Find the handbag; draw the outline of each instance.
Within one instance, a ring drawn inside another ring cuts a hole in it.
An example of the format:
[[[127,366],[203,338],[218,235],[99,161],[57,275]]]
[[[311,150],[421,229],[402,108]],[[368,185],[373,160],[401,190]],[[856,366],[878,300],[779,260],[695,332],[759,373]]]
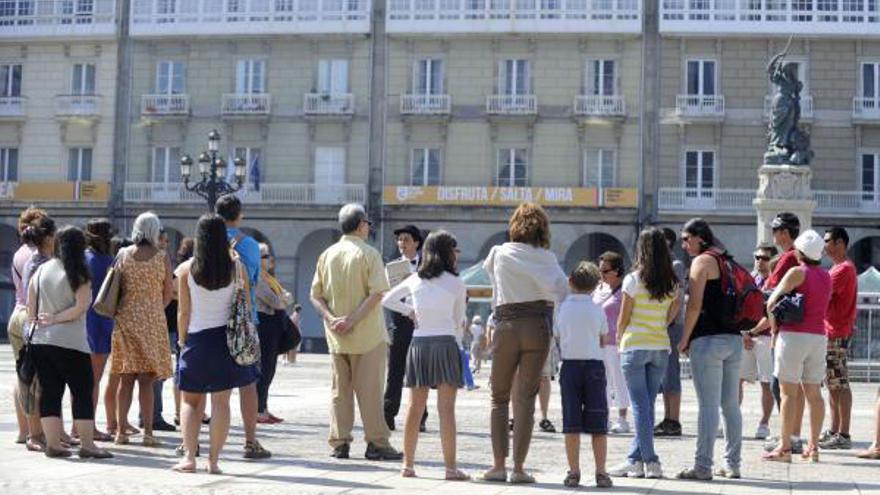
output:
[[[793,292],[784,295],[780,298],[777,304],[772,311],[774,316],[779,323],[798,323],[803,321],[804,315],[804,299],[803,294]]]
[[[92,307],[97,314],[105,317],[112,318],[116,315],[122,295],[122,273],[119,267],[119,256],[107,273],[99,291],[93,303]]]
[[[28,386],[32,384],[36,374],[36,367],[34,361],[32,346],[32,340],[33,334],[37,329],[37,319],[31,324],[25,344],[19,352],[18,358],[16,361],[16,371],[19,381]],[[37,285],[35,315],[39,316],[40,294],[40,275],[38,272]]]
[[[278,310],[276,313],[276,317],[280,317],[282,333],[278,354],[284,354],[296,348],[302,342],[302,336],[298,327],[290,318],[289,314],[283,310]]]
[[[240,272],[242,268],[240,263],[236,261],[234,279],[234,292],[231,311],[226,330],[227,346],[231,356],[238,365],[247,366],[260,362],[260,344],[257,329],[252,317],[250,296],[246,290]]]

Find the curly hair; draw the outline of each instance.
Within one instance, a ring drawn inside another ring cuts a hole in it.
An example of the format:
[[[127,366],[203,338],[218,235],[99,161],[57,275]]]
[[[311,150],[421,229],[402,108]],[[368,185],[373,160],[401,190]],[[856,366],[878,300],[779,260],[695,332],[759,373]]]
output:
[[[515,211],[511,217],[509,223],[509,237],[511,242],[518,242],[528,244],[540,248],[548,249],[550,246],[550,238],[549,217],[540,205],[533,203],[522,203]]]
[[[29,207],[21,212],[18,221],[18,226],[17,224],[19,235],[23,232],[26,227],[36,220],[43,217],[48,217],[48,213],[45,210],[33,207]]]

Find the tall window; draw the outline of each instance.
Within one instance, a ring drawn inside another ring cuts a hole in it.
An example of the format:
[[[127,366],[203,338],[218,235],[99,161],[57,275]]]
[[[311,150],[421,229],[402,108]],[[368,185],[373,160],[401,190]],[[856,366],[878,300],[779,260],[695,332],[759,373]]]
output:
[[[420,95],[430,95],[443,94],[443,73],[444,65],[443,60],[427,58],[417,61],[415,66],[414,83],[414,93]]]
[[[35,0],[4,0],[0,2],[0,25],[27,24],[33,24],[33,19],[15,19],[16,16],[33,16]]]
[[[18,148],[0,148],[0,183],[5,182],[17,182],[18,178]]]
[[[153,183],[168,184],[177,184],[181,181],[179,160],[180,156],[180,148],[174,147],[156,147],[153,149],[152,172],[152,179]]]
[[[318,80],[318,92],[322,94],[344,94],[348,93],[348,74],[349,64],[347,59],[323,59],[319,61]]]
[[[244,180],[249,183],[252,179],[252,168],[255,162],[259,159],[259,168],[261,175],[260,182],[263,182],[263,173],[265,170],[262,157],[261,148],[253,147],[235,147],[233,151],[233,159],[237,158],[241,158],[245,160],[245,170],[246,172]],[[232,173],[229,167],[228,173]],[[230,167],[232,164],[230,161]]]
[[[610,96],[616,94],[616,79],[617,69],[615,60],[605,59],[595,59],[587,61],[586,88],[586,95],[595,95]]]
[[[687,63],[686,76],[687,94],[691,95],[708,96],[716,94],[716,62],[711,60],[689,60]]]
[[[499,73],[499,93],[506,95],[524,95],[530,93],[530,74],[529,61],[524,59],[509,59],[501,62],[501,69]]]
[[[67,177],[69,181],[91,181],[92,175],[92,163],[93,153],[92,148],[79,147],[69,148],[68,172]]]
[[[432,186],[440,184],[440,149],[432,148],[416,148],[412,150],[411,165],[411,185],[418,186]]]
[[[684,172],[685,186],[688,190],[688,195],[692,194],[696,197],[708,198],[712,196],[715,183],[715,155],[714,151],[695,150],[688,150],[685,154],[685,168]]]
[[[266,61],[255,59],[247,59],[243,60],[239,60],[237,67],[236,92],[244,94],[260,94],[265,92],[265,83]]]
[[[345,164],[346,152],[344,147],[317,147],[315,151],[315,169],[314,174],[315,202],[321,204],[338,204],[346,201],[344,187],[346,176]]]
[[[73,65],[71,84],[71,93],[74,95],[94,95],[96,88],[95,84],[96,78],[96,68],[95,64],[87,63],[79,63]]]
[[[185,79],[184,72],[185,66],[183,62],[175,61],[162,61],[157,64],[157,74],[156,89],[159,94],[166,95],[182,94],[185,93]]]
[[[21,97],[22,66],[19,64],[5,64],[0,66],[0,98],[5,97]]]
[[[860,180],[862,196],[862,200],[874,202],[880,201],[880,172],[880,152],[876,153],[865,153],[861,154]]]
[[[527,150],[520,148],[507,148],[498,150],[497,183],[498,186],[507,187],[518,187],[527,185]]]
[[[861,65],[860,89],[860,93],[863,98],[872,99],[880,99],[880,62],[868,62]]]
[[[584,186],[590,188],[608,188],[615,187],[616,177],[616,151],[613,149],[589,149],[585,151],[584,166]]]

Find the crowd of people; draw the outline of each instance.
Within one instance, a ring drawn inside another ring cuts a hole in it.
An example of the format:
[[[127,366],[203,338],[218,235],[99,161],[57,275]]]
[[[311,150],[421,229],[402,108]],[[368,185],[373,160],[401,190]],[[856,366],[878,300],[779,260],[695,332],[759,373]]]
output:
[[[509,219],[508,242],[493,247],[482,264],[492,286],[491,315],[468,314],[468,291],[460,277],[458,240],[443,229],[427,233],[410,224],[393,232],[401,256],[387,265],[369,242],[372,223],[362,205],[346,204],[338,213],[342,237],[319,256],[309,298],[323,323],[330,356],[332,383],[328,441],[332,458],[350,458],[356,401],[363,425],[367,460],[402,460],[401,477],[415,477],[417,440],[426,427],[428,394],[435,389],[445,478],[453,482],[471,479],[457,464],[455,403],[459,389],[475,390],[472,373],[481,373],[483,360],[491,355],[489,426],[493,465],[480,477],[487,482],[534,483],[525,465],[535,421],[535,401],[540,396],[542,431],[556,431],[547,414],[552,378],[558,374],[568,472],[563,482],[567,488],[581,484],[580,435],[591,435],[596,486],[612,487],[612,477],[662,478],[664,470],[654,445],[654,436],[682,436],[680,355],[688,356],[699,409],[693,465],[677,474],[680,479],[740,478],[743,432],[741,405],[745,383],[760,382],[762,415],[753,438],[768,439],[764,461],[791,462],[793,453],[818,463],[820,449],[851,449],[850,422],[852,403],[846,357],[856,315],[856,270],[847,258],[848,234],[841,227],[801,232],[797,216],[783,211],[771,223],[774,245],[760,245],[754,253],[754,270],[745,285],[732,284],[740,268],[704,219],[691,219],[679,231],[649,227],[638,235],[633,266],[627,269],[625,253],[605,252],[595,260],[583,260],[567,275],[550,249],[550,219],[540,205],[521,204]],[[69,457],[77,445],[79,457],[103,459],[114,455],[94,442],[129,443],[134,435],[147,447],[161,446],[155,430],[177,430],[163,419],[162,382],[173,377],[175,422],[182,430],[175,471],[196,472],[201,424],[209,424],[208,473],[222,473],[219,462],[230,428],[230,396],[238,388],[245,440],[242,455],[249,460],[272,456],[257,439],[257,425],[284,422],[268,408],[279,355],[295,360],[300,307],[275,276],[273,250],[242,231],[242,204],[235,195],[225,195],[172,255],[160,218],[147,211],[136,218],[129,238],[114,237],[109,220],[91,219],[84,228],[60,227],[44,209],[28,208],[18,218],[22,244],[11,264],[17,300],[8,331],[17,363],[33,359],[35,380],[20,379],[14,392],[20,443],[49,457]],[[606,469],[607,435],[634,432],[626,460]],[[764,317],[743,327],[738,302],[753,290],[765,295]],[[404,387],[409,389],[401,453],[391,445]],[[110,314],[94,303],[118,282],[119,297]],[[249,356],[233,344],[252,328],[259,341]],[[94,423],[108,361],[109,375],[103,395],[107,432]],[[61,411],[65,387],[70,389],[73,423],[68,434]],[[769,422],[775,403],[782,423],[778,437],[770,438]],[[859,457],[880,460],[880,426],[876,439]],[[135,384],[138,389],[139,427],[128,422]],[[821,385],[829,390],[830,428],[823,432],[825,409]],[[714,444],[719,435],[725,442],[722,464],[714,465]],[[805,446],[799,429],[808,403],[810,431]],[[656,422],[655,401],[663,395],[664,417]],[[674,258],[677,239],[691,263]],[[833,262],[830,271],[820,266],[824,255]]]

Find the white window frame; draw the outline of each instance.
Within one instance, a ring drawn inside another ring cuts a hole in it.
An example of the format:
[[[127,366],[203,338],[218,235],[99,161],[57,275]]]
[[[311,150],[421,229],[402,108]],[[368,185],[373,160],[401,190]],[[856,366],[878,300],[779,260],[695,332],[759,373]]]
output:
[[[718,77],[719,69],[718,60],[713,58],[703,58],[697,57],[695,58],[686,58],[684,66],[684,79],[683,77],[684,94],[692,96],[716,96],[721,94],[720,86]],[[692,62],[698,63],[698,92],[691,95],[689,85],[689,67]],[[705,87],[706,63],[713,63],[712,77],[713,81],[713,93],[705,93]]]
[[[236,93],[241,94],[265,94],[267,86],[266,75],[267,71],[266,69],[267,63],[266,59],[260,58],[239,59],[236,64]]]
[[[350,60],[343,58],[327,58],[319,60],[318,64],[317,79],[316,83],[317,93],[333,95],[348,94],[350,86],[349,82],[350,74]]]
[[[526,58],[509,58],[499,61],[498,90],[498,95],[519,96],[532,94],[532,83],[531,78],[532,74],[531,61]],[[521,71],[526,75],[522,78],[525,88],[520,88],[517,83],[518,77]],[[513,73],[508,78],[508,63],[512,67]],[[508,91],[507,84],[508,79],[511,81],[511,91]]]
[[[410,155],[410,185],[417,186],[439,186],[442,182],[442,168],[443,152],[440,147],[432,147],[426,146],[422,147],[412,148]],[[431,152],[436,152],[437,158],[436,183],[431,183],[430,164],[431,163],[430,156]],[[421,177],[417,177],[416,172],[416,163],[421,160],[422,172]]]
[[[186,63],[178,60],[163,60],[156,63],[156,84],[155,89],[157,94],[169,95],[186,94]],[[175,93],[174,86],[175,79],[179,79],[180,83],[180,90]],[[175,69],[179,67],[181,73],[177,74]],[[163,82],[166,86],[166,90],[162,91]],[[168,70],[164,70],[167,66]]]
[[[66,175],[68,182],[88,182],[92,180],[94,169],[94,148],[86,146],[68,147],[68,158],[67,163],[68,169]],[[76,160],[76,179],[71,179],[71,158],[73,153],[77,153]],[[86,150],[88,150],[89,163],[88,164],[88,177],[83,177],[84,173],[85,157],[87,155]]]
[[[176,185],[181,181],[179,159],[181,155],[181,148],[178,146],[157,146],[153,148],[150,179],[154,183],[169,185]],[[163,180],[157,181],[156,169],[160,161],[160,157],[164,168],[163,175]]]
[[[23,64],[19,63],[0,63],[0,68],[7,68],[6,81],[3,82],[7,90],[2,94],[0,94],[0,98],[5,97],[20,97],[24,78]],[[13,75],[17,66],[18,68],[19,78],[18,82],[19,82],[18,90],[17,94],[12,94],[15,93],[13,83],[14,78]]]
[[[681,171],[682,175],[682,186],[689,194],[693,194],[695,198],[703,199],[712,198],[717,187],[720,167],[719,166],[718,153],[717,149],[709,147],[687,147],[682,154],[682,167]],[[687,183],[687,157],[688,153],[698,153],[696,187],[689,187]],[[703,181],[703,162],[705,153],[711,153],[713,158],[712,169],[712,184],[708,188],[702,185]]]
[[[251,146],[234,146],[230,152],[227,173],[234,173],[234,159],[240,157],[245,160],[245,170],[244,183],[250,183],[251,167],[254,159],[260,157],[260,180],[261,184],[265,182],[265,164],[263,147]]]
[[[413,81],[412,90],[413,94],[422,95],[440,95],[445,93],[445,76],[446,62],[442,57],[430,56],[424,56],[415,61],[413,65]],[[435,88],[432,83],[436,72],[439,72],[439,88]],[[424,81],[420,81],[420,69],[424,63],[426,67],[424,75]],[[422,83],[424,86],[424,91],[420,90]]]
[[[858,190],[862,201],[876,202],[880,200],[880,148],[864,148],[858,150],[857,164]],[[868,192],[864,190],[863,161],[865,156],[873,156],[874,165],[873,176],[874,181],[872,185],[873,191]]]
[[[583,90],[585,95],[592,96],[615,96],[619,94],[620,76],[620,64],[618,59],[613,57],[600,57],[591,57],[586,60],[584,74],[585,82]],[[613,65],[613,79],[611,93],[606,93],[604,84],[605,70],[605,63],[610,61]],[[595,80],[595,62],[599,62],[600,71],[599,74],[599,84],[598,88],[594,86]]]
[[[874,59],[868,60],[860,60],[858,66],[857,81],[858,79],[858,96],[862,98],[872,98],[875,100],[880,100],[880,60]],[[864,84],[864,76],[865,66],[869,65],[873,66],[874,80],[873,96],[867,96],[866,91],[867,89]]]
[[[618,150],[614,147],[609,146],[605,147],[590,147],[585,149],[583,155],[583,181],[584,187],[595,187],[599,189],[612,188],[617,187],[618,163]],[[610,185],[602,185],[606,178],[604,172],[604,160],[607,155],[611,155],[611,172]],[[590,179],[591,176],[596,177],[595,185],[591,184]],[[600,158],[594,162],[590,159],[598,156]]]
[[[18,182],[20,174],[19,166],[21,161],[19,148],[10,146],[0,147],[0,183],[13,182]],[[10,156],[14,153],[15,157],[15,172],[14,177],[10,177]]]
[[[73,64],[71,69],[70,90],[70,95],[93,96],[97,94],[97,65],[93,62],[80,62]],[[88,91],[89,73],[89,67],[92,67],[92,86],[91,91]],[[76,75],[78,66],[80,69],[80,75],[78,82]],[[76,88],[79,84],[79,89]]]
[[[527,187],[529,183],[529,148],[499,148],[496,155],[497,158],[495,180],[496,184],[501,187]],[[525,173],[521,184],[517,184],[516,169],[516,152],[522,151],[523,162]],[[507,176],[502,178],[501,171],[506,166],[510,166]]]

